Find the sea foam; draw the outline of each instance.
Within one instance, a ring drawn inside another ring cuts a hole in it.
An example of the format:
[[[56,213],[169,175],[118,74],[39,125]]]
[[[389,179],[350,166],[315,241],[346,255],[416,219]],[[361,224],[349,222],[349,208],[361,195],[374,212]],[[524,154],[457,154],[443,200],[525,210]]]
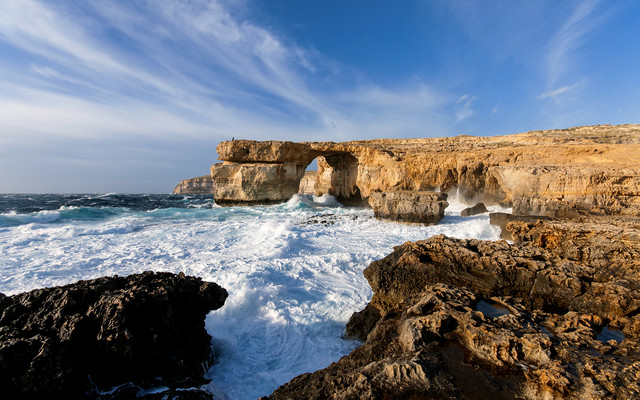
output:
[[[440,224],[429,226],[399,224],[375,219],[370,209],[343,207],[332,197],[296,196],[286,204],[249,207],[215,207],[210,200],[195,198],[185,200],[181,197],[154,198],[152,204],[144,210],[143,199],[110,195],[88,197],[82,201],[113,201],[121,206],[102,203],[85,212],[109,209],[109,213],[89,219],[76,215],[66,219],[59,216],[64,211],[59,204],[54,211],[23,213],[2,212],[22,222],[0,228],[0,291],[9,294],[109,275],[125,275],[147,270],[181,272],[215,282],[228,289],[229,295],[224,307],[209,314],[205,322],[212,337],[217,361],[206,375],[213,381],[206,387],[220,399],[254,399],[267,394],[297,375],[326,367],[358,346],[358,342],[342,339],[345,325],[352,313],[363,308],[373,294],[362,272],[372,261],[382,258],[404,241],[425,239],[439,233],[462,238],[498,239],[497,227],[490,226],[487,213],[466,219],[459,216],[463,203],[455,203]]]

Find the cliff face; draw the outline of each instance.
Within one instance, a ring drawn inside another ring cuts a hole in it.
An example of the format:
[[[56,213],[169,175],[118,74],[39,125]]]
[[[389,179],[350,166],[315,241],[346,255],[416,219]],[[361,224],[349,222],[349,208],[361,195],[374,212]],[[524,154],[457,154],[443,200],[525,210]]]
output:
[[[557,215],[576,212],[640,215],[640,132],[640,125],[603,125],[490,137],[462,136],[447,138],[409,139],[388,139],[334,143],[330,142],[261,142],[242,140],[220,143],[217,150],[223,163],[211,166],[212,177],[220,193],[216,194],[216,201],[284,201],[297,192],[305,167],[318,157],[318,172],[315,188],[317,194],[329,193],[344,201],[367,201],[373,191],[411,190],[416,191],[439,189],[445,191],[457,188],[465,199],[513,206],[514,213]]]
[[[175,194],[214,194],[214,184],[213,180],[210,175],[206,175],[202,176],[183,180],[176,186],[173,192]]]

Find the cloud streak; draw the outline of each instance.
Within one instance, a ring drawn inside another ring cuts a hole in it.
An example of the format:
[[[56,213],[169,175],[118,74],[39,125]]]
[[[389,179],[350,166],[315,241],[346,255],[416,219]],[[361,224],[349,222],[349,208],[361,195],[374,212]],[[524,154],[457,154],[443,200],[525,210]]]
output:
[[[306,125],[309,133],[332,127],[340,120],[343,127],[353,127],[362,121],[354,120],[350,115],[360,115],[359,111],[372,107],[383,113],[388,109],[393,116],[402,109],[439,110],[442,106],[442,98],[421,84],[414,90],[390,90],[371,84],[331,93],[307,86],[308,77],[313,76],[320,80],[330,78],[334,72],[316,51],[302,48],[241,17],[224,1],[163,1],[143,3],[143,13],[128,2],[107,1],[81,7],[72,3],[42,3],[35,0],[8,0],[0,5],[0,39],[35,58],[29,69],[32,77],[22,76],[24,97],[30,97],[29,102],[43,108],[53,95],[64,93],[56,102],[69,105],[68,119],[77,118],[75,110],[93,102],[96,108],[119,109],[120,118],[125,118],[132,103],[157,108],[157,112],[172,113],[176,118],[195,119],[203,124],[253,135],[259,126],[274,126],[276,131],[285,132],[290,129],[300,133],[299,125]],[[103,126],[103,112],[93,112],[97,125]],[[114,35],[125,45],[117,48],[111,44]],[[50,129],[64,118],[51,121]],[[55,107],[56,113],[64,113],[63,107]],[[67,131],[67,123],[63,123],[59,129]],[[255,121],[255,127],[249,127],[247,121]],[[32,76],[45,80],[44,84]],[[21,107],[28,110],[26,102]],[[79,107],[73,101],[84,104]],[[334,99],[340,97],[339,105]]]
[[[474,103],[477,99],[477,97],[471,96],[467,94],[463,94],[456,102],[457,106],[456,113],[456,121],[460,122],[464,120],[477,114],[477,112],[472,108]]]
[[[559,96],[575,89],[579,87],[581,85],[579,84],[573,84],[575,85],[565,86],[561,87],[557,89],[543,93],[537,96],[538,99],[540,99],[555,98]]]
[[[599,7],[600,0],[587,0],[578,2],[576,7],[549,42],[549,49],[546,55],[546,63],[548,87],[552,87],[557,86],[558,82],[566,77],[576,64],[576,50],[584,44],[585,37],[601,22],[595,17],[595,10]]]

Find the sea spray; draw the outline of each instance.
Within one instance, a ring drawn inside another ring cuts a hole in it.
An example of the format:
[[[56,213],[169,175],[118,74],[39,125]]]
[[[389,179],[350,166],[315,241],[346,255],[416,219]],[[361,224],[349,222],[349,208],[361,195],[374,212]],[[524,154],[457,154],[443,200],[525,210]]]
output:
[[[30,200],[16,195],[10,199],[0,196],[0,215],[18,219],[15,223],[0,225],[0,292],[11,294],[46,286],[60,285],[106,275],[125,275],[147,270],[181,272],[215,282],[228,289],[229,297],[224,307],[208,315],[206,325],[212,336],[218,360],[208,373],[213,382],[206,387],[222,399],[253,399],[267,394],[299,374],[323,368],[353,350],[359,343],[342,339],[345,324],[352,313],[363,308],[373,294],[361,271],[373,261],[384,257],[396,246],[408,240],[420,240],[440,233],[462,238],[498,239],[498,229],[489,225],[488,214],[467,218],[459,217],[460,210],[468,205],[453,201],[440,224],[431,226],[409,225],[377,220],[369,209],[343,207],[332,197],[296,196],[287,203],[269,206],[243,207],[217,207],[210,196],[142,195],[109,195],[30,195]],[[48,213],[69,214],[64,218],[39,218]]]

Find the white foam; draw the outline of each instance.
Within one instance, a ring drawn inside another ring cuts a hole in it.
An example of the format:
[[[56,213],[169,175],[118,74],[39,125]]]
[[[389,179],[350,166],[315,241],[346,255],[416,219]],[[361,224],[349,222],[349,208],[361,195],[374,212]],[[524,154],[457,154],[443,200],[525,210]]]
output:
[[[12,211],[11,212],[0,214],[0,220],[6,223],[11,224],[19,224],[42,223],[48,223],[52,222],[57,221],[62,217],[59,211],[41,211],[33,213],[23,214]]]
[[[312,207],[297,198],[293,206],[235,207],[187,209],[129,213],[98,221],[63,221],[53,224],[32,224],[0,228],[0,292],[11,294],[45,286],[59,285],[114,274],[125,275],[147,270],[181,272],[219,283],[228,290],[229,296],[224,307],[209,314],[205,325],[214,338],[217,362],[208,373],[213,382],[207,387],[220,399],[254,399],[267,394],[297,375],[323,368],[353,350],[359,343],[342,339],[345,325],[352,313],[363,308],[373,294],[361,271],[373,261],[384,257],[396,246],[408,240],[419,240],[441,233],[456,237],[498,238],[498,230],[490,225],[486,214],[469,218],[447,215],[440,224],[432,226],[407,225],[376,220],[371,210],[326,206],[335,202],[335,198],[313,198]],[[308,223],[322,214],[326,223]]]
[[[313,196],[313,201],[316,203],[321,204],[325,206],[338,207],[342,206],[338,201],[336,197],[328,194],[324,194],[320,196]]]

